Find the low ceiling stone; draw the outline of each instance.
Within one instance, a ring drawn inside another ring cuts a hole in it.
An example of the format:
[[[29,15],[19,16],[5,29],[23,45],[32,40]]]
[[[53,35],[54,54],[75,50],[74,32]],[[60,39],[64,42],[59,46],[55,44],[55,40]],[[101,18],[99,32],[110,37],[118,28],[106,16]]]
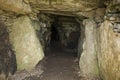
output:
[[[1,15],[1,11],[5,11],[12,12],[16,14],[36,14],[42,12],[40,11],[45,12],[46,12],[54,14],[59,13],[57,14],[61,14],[61,12],[64,16],[64,12],[66,15],[71,15],[78,14],[84,16],[89,17],[88,13],[89,11],[90,16],[93,15],[94,15],[96,9],[100,7],[100,8],[103,7],[104,7],[109,4],[113,4],[115,3],[120,4],[120,1],[118,0],[0,0],[0,11],[1,9],[0,13]]]

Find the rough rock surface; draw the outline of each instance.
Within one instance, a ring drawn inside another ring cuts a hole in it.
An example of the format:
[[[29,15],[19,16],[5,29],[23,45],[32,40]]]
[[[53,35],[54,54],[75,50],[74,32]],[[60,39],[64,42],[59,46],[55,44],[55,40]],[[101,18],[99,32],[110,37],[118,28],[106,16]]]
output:
[[[43,14],[40,14],[38,18],[39,18],[39,22],[40,28],[37,32],[37,34],[41,43],[44,50],[47,48],[45,47],[48,47],[50,43],[51,39],[51,29],[50,18],[47,16]]]
[[[120,79],[119,75],[120,77],[119,69],[120,67],[119,62],[120,64],[119,57],[119,43],[120,23],[120,19],[119,15],[120,15],[119,11],[119,7],[120,5],[118,0],[118,2],[112,1],[108,1],[107,3],[108,5],[104,19],[104,20],[102,19],[104,15],[105,14],[99,15],[95,13],[98,11],[91,13],[88,12],[87,14],[91,14],[87,16],[85,13],[84,16],[91,18],[95,17],[94,19],[97,24],[96,27],[97,32],[93,34],[94,38],[92,39],[90,38],[92,37],[86,36],[86,32],[87,33],[89,33],[91,29],[90,28],[87,32],[85,26],[85,30],[83,29],[85,33],[85,35],[83,32],[82,35],[84,38],[85,36],[84,40],[85,42],[82,44],[81,42],[79,43],[79,47],[78,49],[79,53],[82,52],[80,60],[80,65],[81,75],[83,76],[87,74],[88,74],[87,77],[91,76],[90,77],[89,79],[92,78],[91,74],[89,74],[89,71],[87,73],[87,69],[90,70],[94,70],[90,72],[95,73],[93,72],[97,71],[92,69],[94,68],[90,67],[92,65],[94,67],[98,68],[99,74],[100,74],[100,78],[104,80],[118,80]],[[96,54],[96,55],[93,59],[93,56],[93,55],[88,54],[92,52],[92,50],[91,49],[88,53],[87,51],[87,55],[85,55],[86,51],[92,48],[92,45],[96,44],[95,45],[93,49],[94,49]],[[97,66],[93,64],[93,62],[89,63],[90,66],[85,66],[88,65],[88,63],[84,61],[86,61],[90,62],[89,58],[90,58],[97,62]],[[87,38],[89,42],[92,43],[90,46],[89,43],[86,43],[86,40]],[[87,29],[94,25],[92,24],[87,27]],[[91,40],[95,41],[94,42],[90,42]],[[97,40],[97,44],[95,40],[95,38]],[[86,48],[86,45],[90,47]],[[101,12],[103,11],[99,10],[97,10]],[[83,45],[81,46],[80,46],[81,44]],[[95,60],[94,58],[96,58],[96,60]],[[93,76],[94,78],[96,77],[94,76]]]
[[[101,24],[98,30],[98,34],[97,32],[98,38],[97,45],[98,49],[97,49],[99,69],[100,73],[100,77],[104,80],[120,80],[120,56],[119,58],[120,54],[120,48],[119,50],[120,46],[119,47],[120,43],[120,33],[119,35],[120,31],[120,15],[119,17],[120,13],[119,14],[120,9],[118,7],[120,6],[119,2],[116,2],[115,4],[114,0],[112,4],[108,6],[105,17],[105,21]]]
[[[17,62],[18,70],[22,70],[25,69],[29,70],[35,67],[35,66],[44,56],[42,48],[40,43],[39,42],[39,41],[35,33],[35,31],[33,27],[34,26],[32,22],[29,17],[25,16],[21,17],[20,17],[17,19],[16,20],[10,28],[11,33],[10,34],[10,39],[13,45],[15,52],[16,50],[16,54]]]
[[[103,0],[99,1],[101,0],[84,0],[86,1],[80,0],[12,0],[8,1],[2,0],[0,2],[1,3],[0,7],[2,10],[14,12],[18,14],[22,14],[35,13],[39,13],[39,11],[52,11],[63,12],[64,14],[64,10],[66,12],[70,12],[70,14],[74,14],[75,12],[88,11],[96,8],[102,5],[103,5]],[[99,4],[100,2],[101,4],[101,5]]]
[[[85,37],[83,45],[83,49],[80,59],[80,68],[81,74],[82,76],[87,78],[91,80],[95,79],[96,77],[96,79],[99,78],[99,74],[98,70],[97,59],[96,54],[97,56],[96,51],[96,28],[97,26],[95,22],[93,21],[95,20],[89,19],[85,20],[84,19],[83,23],[85,27]]]
[[[41,18],[37,16],[37,14],[41,16],[40,13],[44,13],[48,15],[51,14],[56,15],[71,16],[75,16],[73,17],[78,18],[82,21],[83,19],[90,18],[94,19],[96,21],[91,20],[90,23],[85,22],[86,23],[85,28],[81,28],[82,32],[80,37],[84,39],[80,39],[78,51],[81,53],[80,63],[81,73],[86,76],[90,78],[94,78],[98,77],[98,69],[99,69],[101,77],[104,80],[119,80],[120,78],[120,70],[120,59],[119,55],[120,51],[119,50],[120,46],[119,45],[120,21],[120,0],[0,0],[0,18],[1,16],[3,20],[4,18],[4,22],[9,25],[12,31],[10,35],[12,44],[14,46],[16,53],[18,68],[19,70],[24,69],[33,69],[33,67],[37,64],[40,59],[41,61],[44,55],[42,49],[45,45],[43,44],[42,47],[37,38],[33,26],[37,27],[37,28],[41,28],[40,24],[45,25],[43,24],[47,22],[38,21],[37,25],[35,26],[35,22],[30,20],[30,18],[34,20],[39,18]],[[67,45],[69,40],[71,31],[75,31],[73,30],[74,28],[69,29],[67,28],[66,30],[64,29],[60,31],[66,31],[61,33],[66,36],[63,36],[67,38],[62,42]],[[49,42],[47,41],[48,37],[46,36],[45,31],[47,29],[45,28],[37,30],[43,32],[43,34],[40,34],[45,38],[47,38],[46,41],[47,42],[43,41],[46,39],[42,39],[43,42],[44,43]],[[95,25],[96,27],[95,22],[98,24],[97,27],[97,32],[95,32],[96,30]],[[89,23],[92,26],[88,26],[88,24]],[[97,43],[95,42],[96,40],[97,38]],[[99,67],[97,64],[98,61]],[[69,33],[65,32],[68,31]],[[40,38],[41,40],[41,35]]]
[[[13,48],[10,42],[9,37],[9,32],[6,26],[2,20],[0,20],[0,80],[4,80],[8,78],[10,76],[14,74],[17,69],[16,58],[15,54],[13,53],[16,53],[12,50]]]
[[[120,46],[120,34],[118,32],[114,32],[113,28],[112,28],[113,26],[110,21],[106,21],[101,25],[100,30],[100,34],[99,38],[100,37],[98,41],[101,43],[97,46],[99,47],[98,54],[98,59],[100,72],[101,76],[103,79],[104,80],[120,80],[120,48],[119,50]],[[120,27],[120,25],[116,26],[119,27]]]
[[[32,12],[30,5],[25,4],[23,1],[24,0],[0,0],[0,5],[1,3],[0,8],[3,10],[13,12],[20,14],[27,14]]]

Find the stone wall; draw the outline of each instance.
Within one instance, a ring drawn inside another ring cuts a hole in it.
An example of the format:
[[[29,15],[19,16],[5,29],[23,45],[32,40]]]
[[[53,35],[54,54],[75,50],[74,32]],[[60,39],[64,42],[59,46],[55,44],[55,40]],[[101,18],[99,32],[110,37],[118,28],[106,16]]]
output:
[[[22,0],[13,0],[9,1],[1,0],[0,3],[1,4],[0,7],[2,10],[13,12],[20,14],[27,14],[32,12],[30,5],[25,4]]]
[[[6,80],[8,76],[9,77],[11,73],[12,75],[16,72],[17,68],[16,57],[14,50],[13,52],[13,47],[10,42],[9,36],[9,32],[7,27],[3,21],[1,19],[0,22],[0,80]]]
[[[99,35],[98,34],[99,39],[98,37],[98,43],[97,41],[98,45],[97,44],[98,48],[97,52],[98,56],[98,61],[100,73],[101,78],[104,80],[119,80],[120,78],[120,59],[119,61],[120,57],[119,58],[120,54],[120,49],[119,51],[120,45],[119,47],[120,43],[120,39],[119,37],[120,33],[119,35],[120,28],[119,30],[120,24],[120,17],[117,15],[120,15],[119,11],[120,11],[118,8],[119,5],[112,4],[114,5],[110,5],[107,10],[106,13],[106,15],[104,19],[105,21],[100,25],[98,33]]]
[[[16,53],[17,62],[18,70],[24,70],[22,69],[30,70],[34,68],[39,61],[43,59],[44,55],[41,44],[40,43],[36,35],[34,28],[35,25],[34,24],[29,17],[25,16],[21,16],[23,17],[18,17],[20,18],[16,19],[12,26],[9,27],[10,33],[11,31],[10,36],[10,40],[13,45],[14,49],[14,50]]]
[[[40,26],[37,14],[43,12],[51,13],[54,14],[58,11],[60,15],[65,15],[69,13],[71,15],[69,16],[74,16],[80,19],[81,21],[86,18],[89,20],[84,21],[84,28],[81,28],[82,32],[81,33],[81,38],[80,40],[78,49],[79,53],[81,53],[80,58],[80,62],[81,74],[89,79],[97,78],[100,76],[104,80],[119,80],[120,78],[120,56],[119,52],[120,54],[119,48],[120,48],[119,44],[120,22],[120,0],[84,0],[86,1],[80,0],[52,0],[4,0],[0,0],[0,17],[4,22],[10,30],[10,36],[11,42],[14,48],[16,55],[18,67],[18,70],[22,70],[25,69],[29,70],[33,69],[38,62],[39,61],[44,57],[43,51],[40,43],[35,33],[35,29],[32,27],[36,27],[34,23],[36,23],[33,21],[38,21],[37,28],[40,28]]]
[[[106,21],[101,25],[100,30],[100,40],[98,42],[102,43],[97,46],[99,46],[98,55],[98,60],[99,66],[101,77],[105,80],[119,80],[120,78],[120,48],[119,50],[120,44],[120,38],[119,34],[120,35],[119,33],[115,33],[112,28],[114,26],[108,21]],[[120,25],[118,26],[116,27],[120,27]]]
[[[100,76],[100,79],[105,80],[119,80],[120,78],[120,70],[119,72],[120,66],[119,62],[120,63],[119,59],[120,54],[119,49],[120,48],[119,43],[120,37],[119,39],[120,27],[120,19],[119,15],[120,15],[119,11],[120,11],[118,8],[120,5],[118,4],[110,3],[112,4],[109,4],[106,10],[106,12],[104,16],[102,15],[100,20],[100,16],[96,14],[96,16],[94,17],[92,16],[87,18],[93,18],[96,23],[92,24],[89,24],[87,27],[86,25],[91,22],[93,21],[91,20],[87,20],[87,23],[84,23],[84,28],[85,26],[84,34],[82,31],[81,35],[84,35],[84,42],[79,44],[83,46],[79,46],[79,53],[82,52],[82,53],[80,57],[80,66],[81,74],[84,78],[85,75],[85,79],[88,78],[90,80],[92,80],[97,77]],[[96,24],[96,28],[95,26],[93,30],[92,29],[87,30],[86,27],[89,28],[91,27],[92,28],[94,24]],[[97,68],[99,73],[95,75],[96,70],[95,67]],[[94,55],[90,54],[94,51]],[[93,44],[94,46],[94,47],[92,46]],[[94,63],[95,61],[96,63],[96,64]],[[97,32],[94,32],[95,31]],[[86,47],[87,46],[89,47]],[[92,60],[94,61],[91,61]]]

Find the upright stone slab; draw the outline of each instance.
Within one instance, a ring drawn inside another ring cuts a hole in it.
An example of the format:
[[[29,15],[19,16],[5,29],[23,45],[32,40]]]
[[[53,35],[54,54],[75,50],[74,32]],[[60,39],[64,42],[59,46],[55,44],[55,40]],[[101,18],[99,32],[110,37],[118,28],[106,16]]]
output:
[[[25,16],[21,17],[15,20],[15,22],[13,24],[10,28],[11,33],[10,34],[10,39],[12,44],[13,44],[15,52],[16,52],[17,64],[18,70],[24,70],[22,69],[30,70],[35,67],[35,66],[39,61],[43,59],[44,55],[41,45],[36,35],[35,31],[33,27],[34,25],[32,21],[31,21],[29,17]]]
[[[100,36],[99,43],[100,41],[99,48],[98,57],[100,72],[101,78],[104,80],[120,80],[120,34],[119,32],[115,32],[119,30],[120,24],[116,25],[118,26],[115,25],[116,29],[115,27],[116,30],[114,32],[114,27],[113,23],[110,23],[112,22],[106,20],[104,23],[103,22],[100,28]]]
[[[85,37],[83,45],[83,51],[82,51],[79,64],[80,66],[81,75],[86,78],[89,78],[89,80],[94,80],[92,79],[98,78],[98,67],[97,63],[96,50],[96,34],[95,36],[96,32],[96,26],[97,26],[95,22],[91,19],[86,19],[88,20],[84,20],[83,23],[85,27]]]

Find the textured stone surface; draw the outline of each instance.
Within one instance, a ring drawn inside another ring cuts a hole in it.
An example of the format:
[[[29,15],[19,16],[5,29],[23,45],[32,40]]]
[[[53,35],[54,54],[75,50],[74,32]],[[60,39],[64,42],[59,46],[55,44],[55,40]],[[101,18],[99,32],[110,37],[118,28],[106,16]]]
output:
[[[49,44],[50,46],[51,36],[51,29],[50,18],[48,16],[41,14],[39,16],[39,20],[40,28],[37,32],[38,37],[41,43],[44,50],[46,49],[46,46],[47,48]]]
[[[100,37],[99,35],[100,39],[99,37],[100,40],[97,40],[101,43],[97,46],[99,46],[98,55],[98,59],[100,72],[101,76],[103,79],[104,80],[120,80],[120,48],[119,50],[120,46],[120,34],[118,33],[113,32],[112,26],[114,26],[108,21],[106,21],[101,25],[100,30]],[[116,27],[120,27],[120,25],[118,26]]]
[[[6,11],[10,11],[21,14],[27,14],[32,12],[39,13],[39,10],[42,10],[47,11],[45,10],[52,11],[59,11],[57,12],[62,11],[70,11],[68,12],[76,11],[74,12],[79,11],[86,11],[99,7],[99,3],[103,4],[101,3],[103,3],[101,0],[101,2],[98,0],[89,0],[85,1],[81,0],[6,0],[8,1],[4,0],[1,0],[0,3],[1,3],[0,7],[1,9]]]
[[[101,18],[104,16],[105,12],[106,9],[104,8],[97,8],[92,10],[86,11],[85,11],[78,12],[75,14],[79,16],[80,15],[90,18],[96,17],[94,18],[98,17],[102,17]]]
[[[17,19],[16,20],[10,28],[11,33],[10,34],[10,39],[14,47],[14,49],[16,53],[17,62],[18,70],[26,69],[29,70],[35,67],[35,66],[44,56],[42,48],[40,43],[39,42],[35,33],[35,31],[33,27],[34,26],[32,22],[29,18],[30,17],[24,16],[22,17],[21,17]]]
[[[13,48],[11,45],[9,38],[9,33],[7,27],[1,19],[0,20],[0,80],[3,80],[8,79],[6,78],[10,76],[10,74],[13,75],[17,69],[16,58],[15,54],[13,53],[16,53],[12,50]]]
[[[37,10],[50,10],[48,11],[52,10],[59,11],[57,10],[62,11],[85,11],[90,10],[97,7],[99,2],[99,0],[89,0],[85,1],[81,0],[28,0],[30,1],[25,0],[26,2],[30,2],[31,3],[33,8],[37,8]]]
[[[82,76],[90,79],[91,80],[92,80],[99,77],[98,67],[97,63],[96,50],[96,28],[97,26],[95,22],[91,19],[86,19],[88,20],[84,20],[83,23],[85,27],[85,37],[83,45],[83,49],[80,59],[80,68],[81,74]]]
[[[12,12],[10,11],[17,13],[24,14],[28,13],[27,14],[32,12],[31,7],[23,2],[23,0],[0,0],[0,5],[1,3],[0,8],[3,10],[8,11]]]
[[[90,79],[98,77],[98,69],[96,68],[99,68],[101,77],[104,80],[119,80],[120,78],[120,63],[120,57],[119,45],[120,21],[119,14],[120,16],[120,0],[0,0],[0,15],[6,24],[10,26],[13,25],[11,28],[12,31],[10,37],[16,52],[17,58],[18,68],[19,70],[24,69],[31,69],[36,65],[38,61],[42,59],[44,55],[43,54],[42,48],[36,36],[33,26],[35,26],[37,32],[41,31],[43,39],[40,37],[44,43],[50,41],[47,41],[48,37],[47,37],[49,33],[46,30],[46,28],[41,29],[40,25],[41,23],[44,28],[44,22],[46,26],[46,24],[49,24],[45,22],[50,21],[47,19],[36,23],[36,22],[30,20],[29,18],[33,19],[35,19],[34,20],[38,18],[37,14],[42,11],[42,12],[47,14],[47,15],[51,14],[55,15],[76,16],[76,15],[80,17],[78,17],[81,21],[85,18],[91,18],[95,20],[96,21],[90,20],[85,20],[84,23],[85,28],[81,28],[82,32],[81,37],[79,44],[79,54],[82,53],[80,60],[80,66],[82,75],[89,78]],[[66,25],[69,26],[62,30],[58,30],[63,34],[61,34],[63,38],[61,39],[62,43],[67,45],[71,38],[71,33],[74,32],[73,27],[69,27],[72,25]],[[99,25],[96,29],[96,25],[95,22]],[[95,43],[96,39],[98,40],[97,44]],[[97,61],[99,65],[99,67],[97,67]],[[19,18],[20,16],[24,16],[23,17]],[[25,17],[27,15],[30,17]],[[104,19],[106,20],[104,23]],[[96,30],[97,29],[97,32],[95,32]],[[38,35],[39,36],[40,32]]]

